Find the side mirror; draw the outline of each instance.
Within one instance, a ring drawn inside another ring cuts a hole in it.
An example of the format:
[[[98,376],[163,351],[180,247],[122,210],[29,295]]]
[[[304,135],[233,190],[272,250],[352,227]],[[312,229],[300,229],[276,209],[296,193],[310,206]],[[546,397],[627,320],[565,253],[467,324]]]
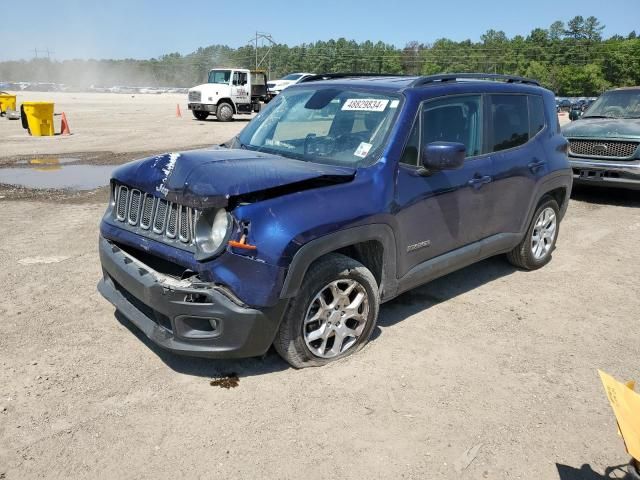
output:
[[[421,156],[421,162],[424,168],[430,172],[442,170],[451,170],[461,168],[464,162],[466,152],[466,148],[464,144],[455,142],[433,142],[428,144],[422,149]]]

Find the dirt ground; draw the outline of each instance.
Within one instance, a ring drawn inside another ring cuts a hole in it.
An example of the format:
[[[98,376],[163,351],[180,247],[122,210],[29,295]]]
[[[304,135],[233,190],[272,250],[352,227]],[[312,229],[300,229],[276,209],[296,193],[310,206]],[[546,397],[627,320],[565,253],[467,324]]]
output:
[[[185,94],[134,94],[41,92],[17,92],[18,103],[25,101],[53,101],[55,114],[65,113],[69,123],[72,136],[30,137],[22,127],[20,121],[10,121],[0,118],[0,158],[39,154],[65,154],[81,152],[113,152],[117,154],[129,154],[133,152],[162,151],[224,142],[233,136],[251,117],[247,115],[237,116],[235,122],[221,123],[210,117],[204,121],[195,120],[187,107],[187,99]],[[61,132],[61,116],[57,114],[54,118],[55,133]],[[176,117],[176,108],[179,104],[182,117]]]
[[[572,199],[552,262],[539,272],[517,271],[501,258],[490,259],[414,290],[383,306],[372,342],[358,354],[328,367],[295,371],[271,352],[260,360],[214,361],[173,356],[156,348],[99,296],[95,287],[101,275],[97,252],[98,225],[105,204],[94,192],[59,201],[66,194],[34,195],[32,191],[7,188],[1,192],[0,270],[0,479],[132,478],[255,478],[556,479],[596,479],[628,459],[596,370],[600,368],[622,380],[640,378],[640,345],[636,334],[640,304],[640,195],[610,191],[578,190]],[[77,121],[78,145],[75,138],[19,139],[5,132],[7,120],[0,120],[3,159],[13,164],[21,155],[110,151],[124,153],[172,149],[222,141],[243,126],[238,122],[228,125],[171,118],[173,100],[147,97],[158,115],[165,110],[165,134],[140,133],[113,144],[100,137],[93,142],[80,138],[82,122]],[[118,109],[106,98],[98,109]],[[119,135],[110,131],[104,135],[115,140]]]

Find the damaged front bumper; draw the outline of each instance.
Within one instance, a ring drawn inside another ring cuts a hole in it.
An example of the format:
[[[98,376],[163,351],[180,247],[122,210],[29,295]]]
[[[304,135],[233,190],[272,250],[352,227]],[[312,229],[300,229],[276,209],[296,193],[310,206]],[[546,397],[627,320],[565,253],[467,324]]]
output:
[[[179,354],[216,358],[237,358],[264,355],[273,341],[287,302],[281,301],[276,306],[259,310],[244,305],[224,288],[212,283],[189,279],[183,280],[168,276],[156,271],[133,257],[113,243],[101,236],[99,240],[99,251],[104,275],[97,286],[100,293],[157,345]]]

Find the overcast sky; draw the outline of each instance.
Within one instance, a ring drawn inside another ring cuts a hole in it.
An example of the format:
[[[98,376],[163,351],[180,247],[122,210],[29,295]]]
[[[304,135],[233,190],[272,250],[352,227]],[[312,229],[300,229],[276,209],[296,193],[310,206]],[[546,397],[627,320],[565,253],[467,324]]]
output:
[[[476,42],[487,29],[504,30],[509,37],[519,34],[526,36],[534,27],[547,27],[555,20],[566,21],[576,15],[595,16],[606,26],[605,36],[616,34],[626,35],[634,29],[640,34],[640,0],[538,0],[525,2],[513,0],[456,0],[444,1],[414,0],[387,1],[375,0],[336,0],[261,1],[187,0],[183,1],[145,0],[82,1],[78,0],[14,0],[9,2],[1,2],[3,23],[0,33],[0,60],[32,58],[38,48],[38,56],[45,56],[48,48],[52,58],[149,58],[172,52],[188,53],[201,46],[224,44],[234,47],[245,45],[257,29],[271,34],[276,42],[292,45],[341,37],[357,40],[380,40],[400,47],[409,41],[431,42],[442,37],[458,40],[470,39]]]

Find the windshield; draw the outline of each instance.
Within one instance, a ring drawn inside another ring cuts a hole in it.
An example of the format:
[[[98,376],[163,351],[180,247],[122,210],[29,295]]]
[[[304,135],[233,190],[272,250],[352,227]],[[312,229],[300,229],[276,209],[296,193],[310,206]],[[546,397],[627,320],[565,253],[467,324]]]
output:
[[[229,84],[231,76],[231,70],[214,70],[209,72],[208,83],[219,84]]]
[[[622,90],[606,92],[597,99],[585,113],[582,118],[595,117],[618,118],[640,118],[640,89]]]
[[[284,91],[242,131],[238,138],[241,147],[280,155],[291,158],[318,163],[356,167],[373,163],[377,159],[394,119],[400,103],[399,96],[335,88],[298,88]]]
[[[302,74],[290,74],[282,78],[282,80],[296,80],[302,77]]]

